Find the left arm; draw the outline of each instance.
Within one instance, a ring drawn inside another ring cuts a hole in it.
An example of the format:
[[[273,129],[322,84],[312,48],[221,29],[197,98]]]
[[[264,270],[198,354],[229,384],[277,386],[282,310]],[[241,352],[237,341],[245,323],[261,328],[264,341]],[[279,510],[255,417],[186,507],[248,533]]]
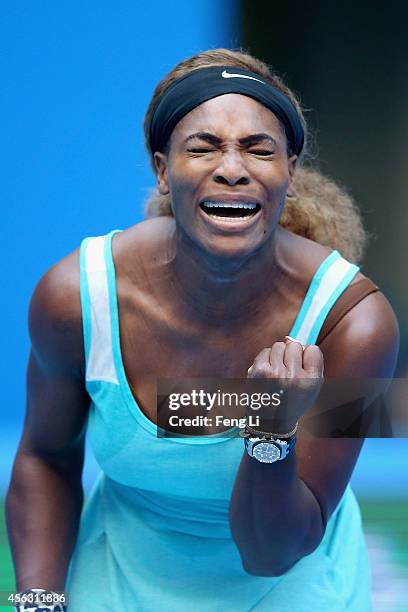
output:
[[[323,538],[327,522],[338,504],[350,479],[363,443],[363,438],[312,438],[304,436],[298,439],[295,449],[285,460],[263,465],[244,453],[237,475],[230,504],[230,523],[232,535],[240,553],[244,569],[251,574],[261,576],[279,576],[289,570],[297,561],[317,548]],[[378,292],[368,296],[353,308],[336,326],[321,344],[327,378],[367,378],[384,379],[384,389],[395,368],[399,344],[399,333],[397,321],[390,305],[383,295]],[[296,377],[296,362],[304,362],[316,347],[307,348],[303,354],[299,343],[292,343],[284,348],[283,360],[284,376],[273,363],[261,364],[258,376],[263,378]]]

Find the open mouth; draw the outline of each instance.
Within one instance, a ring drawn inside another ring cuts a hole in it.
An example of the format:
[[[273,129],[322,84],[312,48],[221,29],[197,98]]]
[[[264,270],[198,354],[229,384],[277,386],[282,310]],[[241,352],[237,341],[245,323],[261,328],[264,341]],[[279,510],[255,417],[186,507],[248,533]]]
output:
[[[246,219],[253,216],[259,211],[261,207],[258,203],[248,202],[230,202],[208,201],[200,202],[200,208],[208,215],[215,218],[228,219],[226,218],[235,219]]]

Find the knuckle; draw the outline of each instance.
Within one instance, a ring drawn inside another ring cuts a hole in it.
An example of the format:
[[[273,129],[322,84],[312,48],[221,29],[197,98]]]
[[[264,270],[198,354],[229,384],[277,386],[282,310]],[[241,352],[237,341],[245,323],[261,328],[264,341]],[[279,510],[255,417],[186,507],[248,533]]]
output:
[[[279,349],[285,348],[286,347],[286,343],[281,341],[278,341],[273,344],[272,348]]]
[[[261,364],[265,361],[265,357],[261,356],[256,356],[253,363],[253,367]]]
[[[323,354],[320,348],[316,345],[310,345],[306,347],[305,352],[307,352],[308,355],[311,354],[315,357],[317,358],[319,357],[323,358]]]
[[[268,362],[269,350],[271,349],[264,349],[255,357],[254,362],[254,364],[256,364]]]

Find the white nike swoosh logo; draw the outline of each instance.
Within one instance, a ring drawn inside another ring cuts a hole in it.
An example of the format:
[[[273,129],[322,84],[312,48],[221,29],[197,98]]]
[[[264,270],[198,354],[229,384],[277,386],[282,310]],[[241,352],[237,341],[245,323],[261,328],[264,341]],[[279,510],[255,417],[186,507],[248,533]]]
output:
[[[241,74],[229,73],[225,70],[224,70],[221,75],[224,78],[241,78],[248,79],[260,82],[260,83],[265,84],[264,81],[261,80],[251,76]]]

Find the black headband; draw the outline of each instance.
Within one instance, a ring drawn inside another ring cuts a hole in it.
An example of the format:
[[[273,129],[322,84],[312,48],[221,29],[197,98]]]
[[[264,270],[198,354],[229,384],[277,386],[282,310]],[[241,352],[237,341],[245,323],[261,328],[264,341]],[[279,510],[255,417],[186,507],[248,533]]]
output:
[[[296,109],[288,98],[270,83],[264,80],[256,73],[231,66],[202,68],[195,70],[170,85],[157,104],[153,112],[150,128],[150,146],[153,153],[164,149],[176,124],[188,113],[203,102],[227,93],[235,93],[248,96],[256,100],[273,112],[283,125],[290,148],[297,156],[301,153],[304,143],[304,132],[302,124]]]

